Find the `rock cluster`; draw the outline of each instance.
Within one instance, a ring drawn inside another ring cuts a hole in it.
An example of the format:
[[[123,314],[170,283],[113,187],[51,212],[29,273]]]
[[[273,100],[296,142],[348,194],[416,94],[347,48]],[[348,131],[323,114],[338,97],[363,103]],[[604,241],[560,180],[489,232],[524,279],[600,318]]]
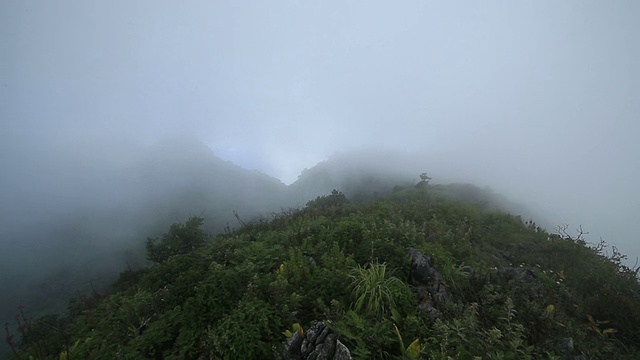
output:
[[[351,360],[352,358],[349,350],[325,324],[324,322],[317,322],[309,329],[305,331],[296,331],[286,344],[284,356],[286,360],[296,360],[300,359],[311,360]]]
[[[414,287],[419,303],[419,309],[429,314],[429,318],[433,321],[441,316],[441,312],[436,308],[443,305],[448,297],[447,290],[442,276],[433,266],[433,261],[430,256],[424,254],[419,250],[411,247],[408,251],[408,256],[411,261],[411,268],[410,282]]]

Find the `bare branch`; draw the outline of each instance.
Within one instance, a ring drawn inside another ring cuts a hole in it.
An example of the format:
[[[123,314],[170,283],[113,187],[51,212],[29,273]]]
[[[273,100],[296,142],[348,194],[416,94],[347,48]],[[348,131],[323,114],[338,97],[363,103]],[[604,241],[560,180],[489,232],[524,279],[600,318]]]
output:
[[[237,211],[235,210],[233,210],[233,213],[235,217],[241,226],[246,226],[246,224],[240,217]]]

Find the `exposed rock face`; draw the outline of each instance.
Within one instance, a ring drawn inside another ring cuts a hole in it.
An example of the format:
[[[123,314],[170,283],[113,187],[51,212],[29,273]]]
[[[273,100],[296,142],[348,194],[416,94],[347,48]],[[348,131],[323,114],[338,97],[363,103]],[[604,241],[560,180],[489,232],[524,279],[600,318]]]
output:
[[[298,331],[296,331],[289,340],[285,347],[285,354],[284,352],[285,359],[302,359],[302,353],[301,349],[303,342],[305,339],[303,335]]]
[[[443,279],[440,273],[436,271],[433,265],[433,261],[430,256],[423,254],[419,249],[410,248],[408,251],[408,257],[410,258],[412,268],[410,278],[410,282],[415,288],[419,303],[418,307],[423,311],[427,312],[432,321],[441,316],[441,314],[437,307],[442,306],[448,298],[446,287]]]
[[[336,351],[334,356],[334,360],[350,360],[352,359],[350,351],[340,340],[336,340]]]
[[[285,346],[285,350],[284,355],[287,360],[301,359],[310,360],[351,360],[352,358],[349,349],[337,339],[337,335],[332,333],[324,322],[317,322],[308,330],[301,334],[301,332],[295,332],[291,338]]]

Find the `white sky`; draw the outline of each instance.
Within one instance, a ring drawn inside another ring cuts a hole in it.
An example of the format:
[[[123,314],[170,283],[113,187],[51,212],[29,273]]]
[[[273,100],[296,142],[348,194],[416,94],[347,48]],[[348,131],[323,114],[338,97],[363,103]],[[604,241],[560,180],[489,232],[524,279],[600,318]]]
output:
[[[218,155],[250,168],[257,168],[290,184],[301,171],[339,150],[367,147],[417,151],[446,163],[462,177],[547,210],[561,221],[581,225],[612,243],[622,244],[633,257],[640,254],[640,247],[634,226],[640,211],[640,192],[636,184],[640,171],[640,5],[639,1],[409,1],[399,2],[377,1],[29,1],[7,0],[0,3],[0,165],[33,161],[54,150],[51,143],[85,144],[89,141],[149,143],[171,133],[193,133],[205,141]],[[21,180],[4,173],[7,188]]]

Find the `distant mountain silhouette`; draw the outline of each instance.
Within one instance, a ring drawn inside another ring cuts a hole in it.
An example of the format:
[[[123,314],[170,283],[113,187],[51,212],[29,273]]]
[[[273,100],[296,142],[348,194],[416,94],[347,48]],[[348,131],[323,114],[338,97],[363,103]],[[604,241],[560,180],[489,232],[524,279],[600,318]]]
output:
[[[377,194],[390,193],[395,185],[408,185],[415,181],[417,175],[421,170],[420,165],[412,163],[412,159],[397,153],[392,153],[380,151],[353,151],[336,154],[325,161],[319,163],[311,168],[303,170],[296,182],[290,185],[290,189],[293,195],[299,199],[310,199],[322,194],[328,194],[334,189],[338,189],[352,199],[369,198]]]
[[[157,210],[165,209],[161,217],[169,216],[168,221],[202,213],[209,223],[210,231],[221,232],[228,221],[234,221],[233,210],[249,219],[263,212],[277,209],[283,201],[287,187],[279,180],[262,173],[245,169],[228,161],[220,160],[204,143],[192,138],[181,137],[164,140],[150,147],[140,160],[130,166],[135,177],[135,187],[142,192],[143,198]],[[154,215],[156,222],[159,214]]]

